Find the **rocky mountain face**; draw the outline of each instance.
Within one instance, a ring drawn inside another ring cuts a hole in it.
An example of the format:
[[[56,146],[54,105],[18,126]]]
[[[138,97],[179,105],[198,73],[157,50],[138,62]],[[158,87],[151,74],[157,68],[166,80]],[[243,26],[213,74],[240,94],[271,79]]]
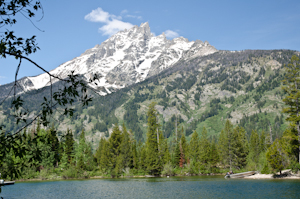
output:
[[[91,49],[86,50],[83,54],[63,64],[51,71],[51,74],[58,76],[65,79],[73,70],[75,74],[83,75],[87,80],[96,75],[100,78],[89,85],[97,90],[100,95],[105,95],[122,88],[143,81],[147,78],[157,74],[163,70],[171,67],[180,60],[187,60],[195,57],[209,55],[218,51],[207,42],[198,41],[188,41],[188,39],[181,37],[168,40],[164,33],[158,36],[152,34],[148,23],[141,23],[140,27],[135,26],[128,30],[120,31],[107,40]],[[49,77],[46,73],[33,77],[25,77],[19,81],[20,91],[28,91],[42,88],[50,84]],[[1,95],[8,93],[11,85],[0,86]]]
[[[173,139],[175,131],[183,129],[183,133],[189,138],[193,131],[201,132],[205,126],[209,135],[214,136],[220,133],[227,119],[245,129],[249,136],[253,129],[260,133],[264,131],[270,134],[274,139],[282,134],[287,125],[282,109],[285,105],[282,100],[285,94],[280,87],[285,73],[284,65],[288,64],[293,55],[300,56],[300,52],[289,50],[257,50],[229,51],[217,50],[206,42],[196,41],[190,42],[183,37],[167,40],[164,34],[157,36],[153,36],[147,23],[126,30],[119,32],[101,44],[87,51],[80,56],[63,64],[50,72],[64,79],[72,70],[88,79],[95,74],[101,78],[89,86],[99,91],[102,96],[95,96],[88,107],[83,107],[79,104],[73,104],[75,111],[73,117],[66,117],[62,115],[63,109],[59,108],[53,115],[52,122],[62,135],[70,128],[77,139],[83,129],[85,129],[87,139],[96,147],[101,137],[108,137],[115,124],[125,124],[137,140],[142,141],[146,139],[147,125],[147,112],[149,104],[153,101],[157,103],[156,108],[159,114],[159,121],[163,133],[166,138]],[[49,97],[48,76],[43,74],[36,77],[25,77],[18,82],[20,86],[17,92],[30,91],[21,97],[29,104],[25,107],[31,110],[33,114],[41,109],[40,105],[44,96]],[[5,132],[13,132],[19,128],[15,124],[15,118],[10,115],[10,101],[8,100],[0,106],[0,125],[5,126]],[[12,83],[0,86],[0,96],[11,91]],[[52,85],[54,90],[59,87],[60,81]]]

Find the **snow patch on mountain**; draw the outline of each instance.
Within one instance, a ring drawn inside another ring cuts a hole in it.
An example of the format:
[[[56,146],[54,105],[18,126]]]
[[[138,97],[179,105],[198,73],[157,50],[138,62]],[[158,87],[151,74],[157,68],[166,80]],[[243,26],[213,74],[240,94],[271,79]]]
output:
[[[181,59],[190,59],[197,56],[203,56],[217,52],[217,50],[207,42],[198,41],[188,41],[188,39],[181,37],[175,38],[171,40],[167,39],[164,33],[154,37],[147,22],[138,26],[134,26],[130,29],[121,31],[112,36],[101,44],[87,50],[81,55],[61,65],[49,73],[62,79],[67,78],[72,70],[76,74],[83,75],[87,80],[96,74],[100,78],[89,85],[98,91],[100,95],[105,95],[132,84],[143,81],[149,77],[157,74],[167,68],[171,67]],[[24,78],[24,90],[28,90],[39,89],[49,85],[59,80],[50,77],[46,73],[33,77]]]

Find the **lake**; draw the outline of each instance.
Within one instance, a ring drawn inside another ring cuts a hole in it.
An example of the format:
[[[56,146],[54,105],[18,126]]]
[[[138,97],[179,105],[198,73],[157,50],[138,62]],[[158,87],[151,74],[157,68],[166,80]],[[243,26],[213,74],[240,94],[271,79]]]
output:
[[[90,199],[97,198],[181,198],[266,198],[270,199],[279,198],[300,198],[300,180],[282,180],[278,179],[266,180],[242,179],[226,179],[222,176],[196,176],[194,177],[181,177],[159,178],[140,178],[118,179],[100,179],[78,180],[54,181],[24,182],[16,183],[15,185],[2,187],[2,193],[0,194],[4,199],[21,198],[39,199],[44,198],[86,198]]]

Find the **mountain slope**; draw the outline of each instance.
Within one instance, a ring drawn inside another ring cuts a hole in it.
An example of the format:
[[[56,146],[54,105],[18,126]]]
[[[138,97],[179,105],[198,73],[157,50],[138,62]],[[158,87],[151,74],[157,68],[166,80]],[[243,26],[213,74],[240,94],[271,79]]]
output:
[[[64,133],[69,127],[77,137],[82,129],[86,130],[87,139],[97,145],[101,136],[109,136],[113,125],[125,123],[137,140],[144,141],[147,128],[147,119],[146,114],[148,105],[153,101],[157,103],[156,107],[160,115],[159,121],[164,135],[170,139],[174,138],[174,132],[183,130],[188,137],[195,130],[200,133],[204,125],[208,130],[209,135],[213,136],[219,134],[227,118],[234,124],[244,127],[249,135],[252,130],[265,131],[274,139],[280,135],[286,127],[285,116],[281,111],[284,106],[282,99],[284,95],[280,88],[281,82],[284,77],[284,65],[289,63],[291,57],[295,54],[299,56],[300,52],[288,50],[256,50],[234,51],[218,51],[207,43],[198,41],[190,42],[183,38],[178,38],[171,41],[165,39],[164,35],[154,37],[151,33],[147,23],[119,33],[100,45],[88,50],[80,57],[66,63],[54,70],[59,74],[63,76],[68,67],[77,69],[78,74],[87,75],[98,73],[102,75],[97,88],[93,85],[103,96],[96,96],[88,108],[83,108],[78,104],[74,105],[75,113],[73,117],[69,118],[61,116],[59,110],[54,114],[53,121],[60,132]],[[28,107],[35,111],[40,109],[39,105],[43,96],[48,94],[50,88],[46,86],[38,90],[32,90],[23,95],[24,100],[30,102]],[[0,119],[0,125],[5,124],[7,133],[16,129],[14,118],[9,115],[10,105],[7,101],[1,106]],[[30,78],[23,78],[27,88],[35,87]],[[9,92],[9,85],[1,85],[0,91]],[[53,86],[54,91],[60,86],[58,81]],[[130,42],[124,43],[126,37]],[[43,82],[43,78],[38,81]]]
[[[63,79],[67,77],[73,70],[75,74],[83,75],[86,79],[90,79],[96,74],[99,79],[88,85],[92,87],[101,95],[105,95],[132,84],[143,81],[147,78],[157,74],[163,70],[172,66],[180,60],[186,60],[198,56],[204,56],[218,51],[207,42],[198,41],[189,41],[182,37],[176,38],[172,40],[168,40],[164,34],[157,36],[153,36],[148,23],[142,23],[140,27],[135,26],[128,30],[120,31],[105,41],[101,45],[97,45],[93,48],[88,50],[81,55],[61,65],[50,72],[50,73]],[[20,80],[19,84],[23,91],[27,91],[39,89],[49,85],[50,79],[46,73],[33,77],[27,77]],[[3,94],[5,89],[0,87],[0,93]],[[52,82],[59,81],[52,78]],[[5,85],[7,87],[12,85]]]
[[[172,139],[177,128],[179,132],[183,126],[184,132],[188,137],[195,130],[201,133],[202,127],[206,127],[210,135],[215,135],[219,134],[227,118],[235,125],[239,125],[245,128],[249,135],[252,130],[263,131],[272,134],[273,139],[279,136],[286,127],[285,116],[281,111],[284,105],[282,99],[284,95],[280,87],[281,81],[284,77],[284,64],[288,63],[293,53],[299,56],[299,52],[284,50],[248,50],[239,52],[221,51],[205,56],[201,56],[186,60],[182,60],[160,73],[148,78],[144,81],[127,87],[105,96],[95,97],[89,107],[83,109],[79,104],[74,107],[76,111],[72,118],[61,117],[58,111],[55,115],[57,128],[64,133],[68,128],[72,129],[76,136],[81,132],[82,128],[86,129],[88,139],[96,146],[101,136],[108,136],[113,125],[125,123],[129,130],[131,128],[136,140],[145,140],[147,119],[146,114],[148,105],[153,101],[157,102],[156,107],[160,115],[161,128],[165,136]],[[0,124],[13,124],[13,118],[0,118]],[[39,99],[39,97],[28,94],[31,100]],[[8,109],[9,105],[5,105],[4,109]],[[33,105],[39,103],[32,101]]]

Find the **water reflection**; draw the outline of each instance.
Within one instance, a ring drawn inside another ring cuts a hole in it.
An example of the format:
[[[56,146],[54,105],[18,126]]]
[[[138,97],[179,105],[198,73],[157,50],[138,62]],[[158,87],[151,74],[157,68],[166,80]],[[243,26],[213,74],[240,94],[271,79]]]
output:
[[[232,179],[227,180],[220,176],[201,176],[199,177],[181,177],[159,178],[141,178],[119,179],[106,179],[84,180],[56,181],[16,183],[12,186],[3,187],[1,195],[6,199],[9,198],[87,198],[91,199],[96,198],[297,198],[300,194],[300,181],[296,180],[254,180]]]

